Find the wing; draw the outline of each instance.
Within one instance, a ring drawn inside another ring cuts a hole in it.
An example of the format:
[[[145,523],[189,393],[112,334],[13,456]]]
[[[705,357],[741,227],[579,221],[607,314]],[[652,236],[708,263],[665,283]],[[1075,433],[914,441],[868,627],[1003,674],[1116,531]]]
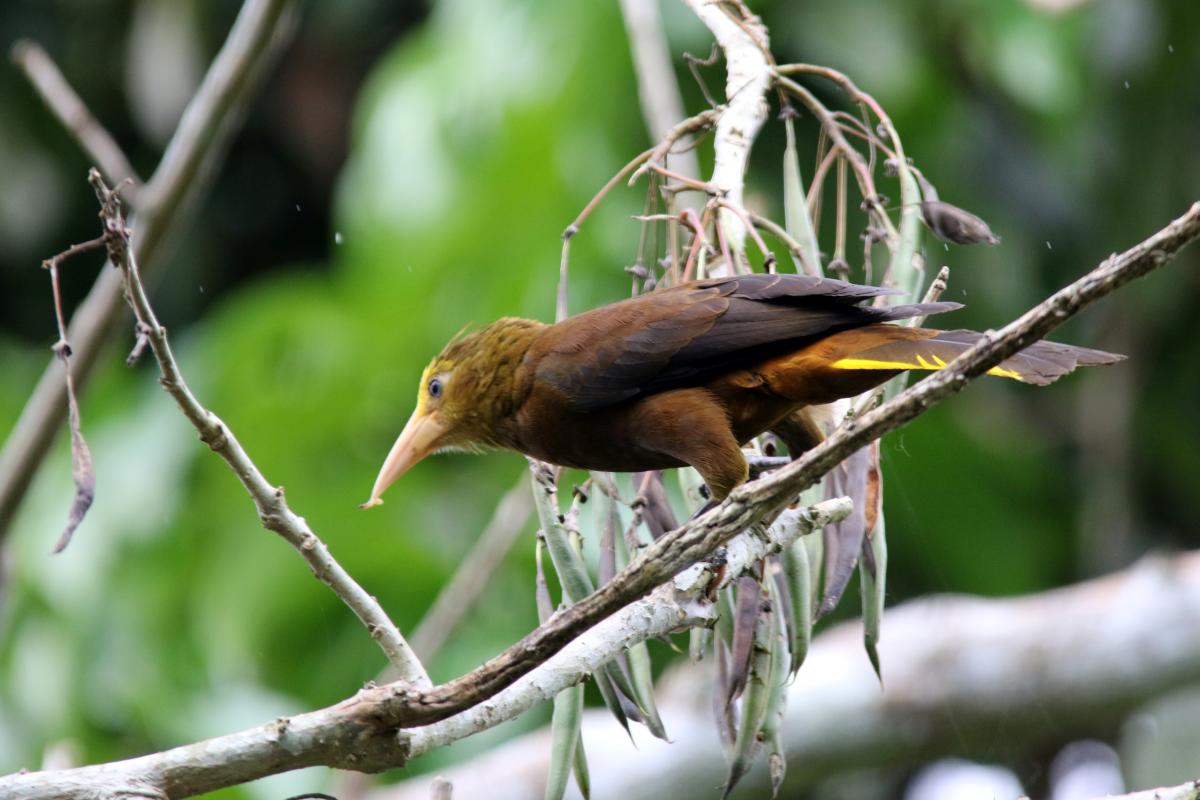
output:
[[[708,377],[741,366],[747,366],[781,350],[850,327],[958,308],[957,304],[929,304],[925,306],[862,307],[859,302],[894,291],[807,276],[762,274],[702,281],[646,294],[575,316],[551,327],[541,339],[545,344],[530,355],[538,360],[534,378],[556,388],[580,411],[593,411],[636,396],[699,383]]]

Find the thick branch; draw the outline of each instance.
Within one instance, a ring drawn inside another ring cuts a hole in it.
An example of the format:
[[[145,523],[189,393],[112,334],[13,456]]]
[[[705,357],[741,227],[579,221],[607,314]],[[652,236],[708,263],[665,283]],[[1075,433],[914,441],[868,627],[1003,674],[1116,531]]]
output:
[[[531,674],[487,702],[437,724],[409,732],[378,724],[378,691],[367,689],[335,706],[233,734],[126,761],[67,770],[20,774],[0,779],[0,796],[17,800],[54,800],[77,797],[82,790],[98,800],[128,796],[134,788],[151,798],[183,798],[301,767],[323,765],[370,772],[403,765],[407,760],[510,719],[579,682],[629,646],[711,618],[711,604],[696,596],[706,589],[706,580],[700,574],[692,574],[629,606],[580,637]],[[762,536],[747,536],[741,546],[731,549],[723,581],[732,580],[758,560],[804,535],[845,517],[851,508],[845,498],[825,502],[811,509],[788,512]]]
[[[228,37],[187,109],[153,177],[138,193],[137,214],[133,217],[135,257],[148,274],[158,268],[165,236],[185,218],[190,207],[206,194],[211,178],[243,116],[248,99],[293,29],[295,0],[246,0]],[[53,358],[33,391],[0,454],[0,540],[6,532],[63,419],[66,407],[65,383],[60,362]],[[110,338],[123,306],[120,272],[104,269],[71,321],[69,336],[74,345],[71,367],[76,384],[82,389],[96,364],[99,354]]]
[[[1071,587],[1020,598],[987,600],[960,596],[938,596],[912,601],[886,612],[882,649],[883,692],[863,653],[859,623],[844,623],[817,637],[790,692],[783,732],[789,763],[783,796],[800,796],[824,779],[850,770],[913,765],[946,756],[1018,760],[1118,724],[1149,699],[1194,682],[1200,668],[1200,552],[1168,558],[1151,558],[1125,571]],[[711,797],[725,778],[725,759],[711,721],[711,675],[691,665],[681,665],[659,681],[659,707],[672,740],[664,743],[635,729],[635,743],[601,711],[585,714],[583,735],[587,745],[593,796],[641,800],[664,797]],[[523,736],[442,773],[463,797],[496,797],[486,787],[505,787],[505,800],[540,798],[549,750],[545,730]],[[410,800],[427,797],[429,775],[372,792],[365,800]],[[759,769],[747,776],[744,797],[769,797],[767,770]],[[1183,787],[1164,798],[1194,798]],[[1149,800],[1150,793],[1129,796]]]

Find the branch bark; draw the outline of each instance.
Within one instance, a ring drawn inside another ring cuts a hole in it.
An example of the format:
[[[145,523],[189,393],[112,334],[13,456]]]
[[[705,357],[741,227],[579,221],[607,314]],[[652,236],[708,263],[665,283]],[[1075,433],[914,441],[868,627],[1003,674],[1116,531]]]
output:
[[[537,670],[489,701],[436,724],[408,731],[377,723],[378,692],[369,688],[335,706],[269,723],[256,728],[125,761],[66,770],[23,773],[0,778],[0,796],[14,800],[73,800],[83,793],[98,800],[135,796],[176,800],[290,770],[319,765],[369,772],[405,765],[407,760],[510,719],[583,679],[631,645],[711,618],[711,605],[702,598],[710,574],[696,570],[622,610],[571,643]],[[839,499],[786,514],[762,536],[746,536],[738,547],[730,547],[724,581],[732,580],[760,559],[797,539],[847,515],[850,503]]]
[[[1119,723],[1151,698],[1196,681],[1200,665],[1200,551],[1167,558],[1151,557],[1124,571],[1078,585],[1026,597],[988,600],[961,596],[936,596],[912,601],[887,611],[882,645],[883,691],[862,651],[860,625],[853,621],[818,635],[791,690],[782,732],[789,761],[784,795],[799,796],[823,780],[851,769],[898,768],[946,756],[1006,758],[1036,753]],[[688,664],[667,673],[659,683],[659,708],[673,740],[664,743],[636,728],[633,741],[600,710],[585,714],[584,729],[594,796],[642,800],[664,797],[709,797],[725,778],[725,760],[711,719],[709,670]],[[547,730],[528,734],[441,772],[462,796],[514,800],[541,798],[548,753]],[[414,800],[428,796],[429,775],[371,792],[364,800]],[[770,788],[765,767],[748,774],[741,797],[766,797]],[[1190,798],[1188,785],[1162,797]],[[1149,800],[1151,793],[1135,793],[1129,797]]]
[[[138,191],[138,209],[133,218],[135,257],[149,275],[158,268],[168,233],[186,218],[189,208],[207,193],[211,178],[240,122],[250,97],[294,28],[296,0],[246,0],[228,37],[187,109],[152,178]],[[63,366],[53,358],[35,387],[0,454],[0,541],[4,538],[29,485],[43,461],[67,410]],[[115,329],[123,305],[120,272],[108,269],[102,272],[71,321],[69,336],[74,345],[71,366],[75,384],[82,389]]]

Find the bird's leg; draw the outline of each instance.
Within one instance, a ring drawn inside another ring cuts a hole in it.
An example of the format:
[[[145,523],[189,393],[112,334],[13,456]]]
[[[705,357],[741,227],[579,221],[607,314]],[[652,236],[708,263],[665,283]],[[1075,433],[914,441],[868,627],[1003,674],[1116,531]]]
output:
[[[800,455],[824,441],[825,436],[820,427],[813,418],[808,408],[803,408],[784,417],[770,429],[787,447],[792,460],[797,459]]]
[[[734,487],[746,481],[749,474],[748,465],[732,429],[728,412],[714,394],[704,389],[691,388],[665,392],[645,398],[634,409],[637,440],[642,446],[694,467],[704,480],[710,495],[706,509],[725,499]]]

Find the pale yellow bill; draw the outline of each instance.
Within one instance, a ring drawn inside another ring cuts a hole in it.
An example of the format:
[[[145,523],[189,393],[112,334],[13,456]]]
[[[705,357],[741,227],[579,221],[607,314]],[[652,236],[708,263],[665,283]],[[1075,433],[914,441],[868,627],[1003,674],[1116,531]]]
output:
[[[439,420],[436,412],[424,413],[419,408],[410,418],[387,456],[375,481],[369,500],[362,504],[361,508],[370,508],[383,503],[380,496],[385,490],[410,468],[436,449],[446,429]]]

